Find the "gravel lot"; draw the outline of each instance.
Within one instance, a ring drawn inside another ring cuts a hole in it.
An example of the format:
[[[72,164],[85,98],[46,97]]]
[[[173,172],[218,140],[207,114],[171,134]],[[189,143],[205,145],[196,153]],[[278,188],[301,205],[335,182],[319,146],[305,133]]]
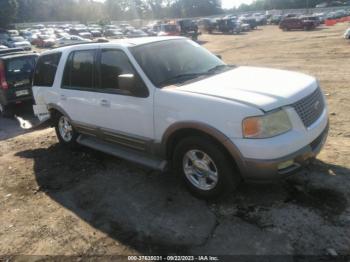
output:
[[[297,254],[302,255],[350,255],[350,96],[348,88],[350,81],[350,42],[340,38],[347,25],[343,24],[331,28],[323,28],[310,32],[283,32],[274,26],[267,26],[245,35],[204,35],[200,38],[203,45],[215,53],[220,54],[226,62],[242,65],[266,66],[300,71],[317,76],[327,96],[330,109],[331,130],[328,141],[318,160],[305,170],[287,180],[268,184],[242,184],[237,193],[228,198],[212,202],[201,201],[189,195],[176,177],[169,173],[159,173],[95,151],[83,148],[71,152],[60,147],[52,129],[40,127],[31,130],[29,125],[35,126],[39,123],[30,115],[30,108],[19,110],[17,120],[0,119],[0,255],[118,255],[145,254],[219,254],[254,255],[258,254],[275,255]]]

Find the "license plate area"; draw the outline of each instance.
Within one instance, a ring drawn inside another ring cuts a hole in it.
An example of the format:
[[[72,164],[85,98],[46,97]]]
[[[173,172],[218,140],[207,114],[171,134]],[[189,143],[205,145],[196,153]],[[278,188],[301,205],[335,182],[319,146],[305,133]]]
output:
[[[19,97],[29,95],[29,90],[19,90],[21,91],[16,91],[15,93],[16,97]]]

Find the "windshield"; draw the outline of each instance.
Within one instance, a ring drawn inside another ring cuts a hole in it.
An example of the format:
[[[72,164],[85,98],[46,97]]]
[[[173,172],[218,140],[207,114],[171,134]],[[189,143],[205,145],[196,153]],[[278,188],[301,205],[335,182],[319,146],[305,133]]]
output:
[[[227,66],[221,60],[207,50],[191,40],[180,39],[178,40],[163,41],[145,45],[138,46],[130,48],[131,51],[138,63],[155,86],[162,87],[167,86],[165,85],[180,83],[180,76],[187,76],[189,80],[197,77],[200,75],[206,74],[216,68]]]

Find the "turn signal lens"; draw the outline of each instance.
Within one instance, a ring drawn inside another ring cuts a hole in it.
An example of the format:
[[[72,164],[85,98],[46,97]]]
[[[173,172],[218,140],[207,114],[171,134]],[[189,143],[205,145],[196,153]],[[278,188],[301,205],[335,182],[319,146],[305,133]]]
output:
[[[242,124],[243,134],[244,138],[268,138],[276,136],[282,134],[291,130],[292,126],[288,115],[285,110],[281,109],[283,110],[273,111],[261,116],[250,117],[245,119]]]
[[[243,131],[245,136],[248,137],[254,137],[258,135],[259,135],[261,129],[260,127],[260,123],[258,118],[256,117],[251,117],[253,118],[248,118],[243,121]]]

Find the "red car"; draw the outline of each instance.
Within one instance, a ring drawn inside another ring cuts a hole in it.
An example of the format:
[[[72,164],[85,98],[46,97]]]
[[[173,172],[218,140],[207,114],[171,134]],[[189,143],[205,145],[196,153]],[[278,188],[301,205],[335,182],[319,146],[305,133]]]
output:
[[[35,41],[35,45],[38,47],[47,48],[51,47],[55,45],[55,41],[54,37],[53,37],[49,35],[39,35]]]
[[[311,30],[315,28],[316,27],[314,21],[300,18],[296,18],[292,17],[294,18],[287,18],[281,21],[279,25],[279,28],[285,31],[300,29],[303,30]]]

